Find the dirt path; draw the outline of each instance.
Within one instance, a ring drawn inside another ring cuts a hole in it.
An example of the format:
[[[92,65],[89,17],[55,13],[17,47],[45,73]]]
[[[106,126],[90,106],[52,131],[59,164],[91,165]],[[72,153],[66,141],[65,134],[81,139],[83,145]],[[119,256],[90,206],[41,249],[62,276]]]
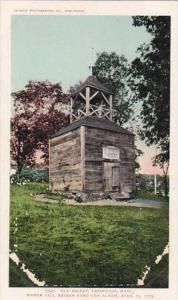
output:
[[[166,205],[164,202],[146,199],[136,199],[124,200],[120,201],[107,199],[105,200],[99,200],[91,202],[85,202],[79,203],[77,202],[73,199],[63,199],[62,202],[63,204],[70,205],[87,206],[85,205],[92,206],[130,206],[143,208],[142,207],[156,208],[160,208],[165,206]],[[58,204],[60,203],[60,201],[51,199],[46,197],[44,196],[46,195],[36,195],[34,198],[34,200],[47,203]]]
[[[125,200],[120,201],[112,200],[100,200],[91,202],[79,203],[71,199],[72,200],[66,200],[66,204],[73,205],[78,205],[101,206],[126,206],[143,207],[159,208],[163,207],[163,203],[158,201],[149,200],[135,199],[124,201]]]

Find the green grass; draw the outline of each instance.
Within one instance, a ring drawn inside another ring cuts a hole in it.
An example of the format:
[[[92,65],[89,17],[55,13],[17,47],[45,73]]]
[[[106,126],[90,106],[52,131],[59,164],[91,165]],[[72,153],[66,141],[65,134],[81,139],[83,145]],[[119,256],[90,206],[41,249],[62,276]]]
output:
[[[159,264],[151,266],[151,270],[147,277],[145,281],[145,287],[148,288],[167,288],[168,286],[168,255],[164,255],[162,259]]]
[[[167,202],[169,201],[169,197],[168,196],[156,195],[153,193],[142,190],[138,190],[134,193],[133,198],[144,199],[154,200]]]
[[[9,286],[14,287],[19,287],[17,286],[24,287],[36,287],[36,285],[28,278],[26,274],[22,272],[18,266],[11,260],[10,259],[9,265],[10,263],[10,267],[11,275],[9,279]]]
[[[168,208],[159,209],[128,207],[69,206],[57,204],[48,204],[33,201],[31,194],[47,192],[47,186],[38,184],[29,184],[22,187],[14,185],[11,190],[11,205],[10,209],[11,213],[10,223],[10,250],[16,251],[14,244],[18,244],[17,254],[21,260],[29,270],[35,273],[37,278],[42,281],[44,280],[48,286],[53,287],[54,285],[68,287],[75,287],[80,286],[84,287],[129,286],[134,287],[138,277],[142,274],[145,265],[152,265],[157,255],[161,253],[168,241]],[[10,282],[16,282],[16,286],[24,286],[21,280],[14,280],[14,273],[13,268],[10,268]],[[159,281],[159,286],[166,287],[165,278],[167,275],[167,269],[162,275]],[[18,232],[14,234],[16,218],[17,218]]]

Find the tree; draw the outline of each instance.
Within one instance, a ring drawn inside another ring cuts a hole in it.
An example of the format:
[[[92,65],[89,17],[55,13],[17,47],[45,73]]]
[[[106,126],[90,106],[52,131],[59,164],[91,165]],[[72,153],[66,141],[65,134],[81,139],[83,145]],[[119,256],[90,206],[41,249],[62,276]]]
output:
[[[147,45],[141,45],[138,50],[139,56],[132,62],[130,82],[130,85],[133,92],[133,100],[137,102],[142,101],[142,107],[140,112],[140,116],[143,124],[142,128],[140,132],[140,137],[146,141],[147,145],[157,145],[161,152],[165,153],[164,158],[165,156],[166,161],[169,157],[169,130],[170,108],[170,17],[133,17],[134,25],[137,26],[145,26],[148,32],[152,34],[153,36],[151,43]]]
[[[133,99],[136,103],[141,102],[140,117],[142,122],[142,126],[139,132],[141,139],[145,141],[148,146],[152,145],[156,145],[162,158],[161,160],[155,155],[155,163],[162,166],[163,162],[167,164],[169,160],[169,132],[170,110],[170,17],[165,16],[151,17],[137,16],[139,17],[133,17],[133,26],[144,26],[148,32],[153,36],[150,44],[142,44],[138,49],[139,56],[133,61],[131,66],[129,84],[133,93]]]
[[[143,155],[143,151],[140,149],[138,149],[135,145],[135,169],[138,171],[140,169],[140,165],[138,161],[138,158]]]
[[[93,68],[93,75],[100,81],[107,86],[110,91],[112,92],[113,96],[113,105],[114,111],[113,118],[115,122],[119,123],[119,125],[126,123],[129,119],[131,115],[132,110],[131,109],[131,104],[129,100],[129,91],[127,81],[129,73],[129,66],[127,60],[123,55],[119,56],[114,52],[109,53],[105,52],[97,53],[97,58]]]
[[[48,159],[48,140],[50,135],[54,133],[69,122],[69,117],[58,108],[62,104],[67,103],[68,97],[62,91],[62,89],[59,83],[53,84],[48,81],[30,81],[25,87],[25,89],[12,93],[14,110],[11,120],[11,157],[12,161],[16,162],[18,179],[20,180],[22,169],[24,165],[35,165],[35,155],[37,150],[41,150],[43,154],[42,157],[47,163]]]
[[[164,153],[161,153],[157,155],[156,156],[153,161],[153,165],[155,166],[159,165],[160,167],[163,171],[163,175],[164,189],[164,193],[166,197],[168,194],[169,189],[168,186],[168,173],[169,165],[169,161],[167,157],[166,158]]]

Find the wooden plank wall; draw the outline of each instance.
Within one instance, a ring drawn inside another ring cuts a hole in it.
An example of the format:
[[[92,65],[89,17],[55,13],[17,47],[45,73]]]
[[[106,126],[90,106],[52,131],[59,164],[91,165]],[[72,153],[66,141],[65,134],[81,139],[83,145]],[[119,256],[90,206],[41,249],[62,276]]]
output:
[[[102,153],[103,145],[109,145],[121,148],[120,149],[120,178],[121,192],[129,192],[133,191],[135,187],[134,148],[134,136],[129,135],[110,131],[102,129],[92,128],[89,127],[85,129],[85,183],[86,191],[103,191],[103,164]]]
[[[81,191],[81,145],[80,132],[80,128],[70,132],[54,138],[50,140],[50,168],[49,177],[50,189],[53,191],[63,191],[67,187],[72,191]]]
[[[120,149],[120,184],[121,192],[130,192],[134,190],[135,186],[134,140],[134,137],[126,134],[112,132],[107,130],[87,127],[82,126],[82,127],[50,140],[50,170],[49,174],[50,188],[53,191],[63,191],[65,187],[69,187],[69,190],[78,192],[82,191],[89,192],[100,192],[104,190],[103,157],[103,145],[119,147]]]

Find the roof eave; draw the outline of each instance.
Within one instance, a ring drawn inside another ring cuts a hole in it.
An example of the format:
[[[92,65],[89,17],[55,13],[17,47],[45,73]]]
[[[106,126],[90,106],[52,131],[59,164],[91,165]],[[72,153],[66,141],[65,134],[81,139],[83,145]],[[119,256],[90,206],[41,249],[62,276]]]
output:
[[[52,139],[57,137],[70,131],[76,130],[82,126],[94,128],[98,127],[93,124],[90,124],[87,122],[88,118],[92,119],[90,118],[92,117],[83,117],[83,118],[77,121],[72,123],[66,127],[61,128],[61,130],[60,130],[51,136],[49,139]],[[136,135],[132,133],[126,129],[121,127],[123,131],[120,132],[116,130],[113,128],[105,128],[105,130],[114,131],[119,133],[124,134],[135,136]],[[117,124],[111,121],[110,122],[115,124],[116,126]],[[70,125],[74,124],[73,125],[73,126]],[[118,126],[120,127],[119,124]],[[98,128],[100,128],[99,126]]]
[[[113,95],[113,93],[108,90],[107,90],[103,88],[104,89],[98,88],[95,86],[91,84],[87,84],[89,85],[86,85],[77,90],[73,93],[72,92],[71,97],[73,97],[77,95],[79,93],[84,89],[87,87],[90,87],[102,92],[103,92],[109,95]]]

